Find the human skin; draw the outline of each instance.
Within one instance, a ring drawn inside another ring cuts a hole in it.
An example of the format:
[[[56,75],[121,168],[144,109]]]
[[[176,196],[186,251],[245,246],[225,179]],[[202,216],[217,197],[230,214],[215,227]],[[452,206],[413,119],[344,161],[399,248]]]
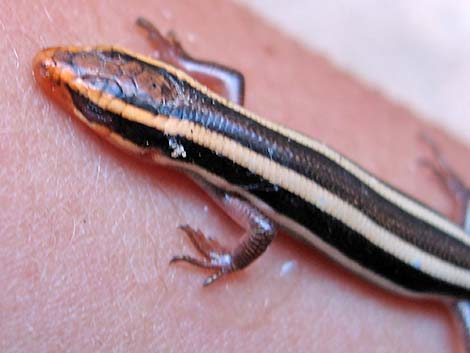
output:
[[[195,56],[234,66],[247,76],[246,108],[325,142],[375,174],[448,216],[456,218],[457,206],[428,170],[416,162],[419,158],[430,157],[430,150],[418,137],[422,131],[433,137],[461,177],[470,178],[470,165],[462,163],[470,151],[451,137],[419,120],[415,114],[368,88],[315,53],[311,53],[243,9],[228,2],[199,1],[197,7],[190,1],[145,1],[97,2],[80,3],[72,2],[0,2],[1,57],[0,62],[0,200],[0,351],[5,352],[115,351],[204,352],[236,351],[309,352],[459,352],[460,338],[449,310],[444,304],[394,295],[354,276],[317,252],[281,233],[261,259],[241,273],[230,275],[206,289],[200,285],[208,273],[184,265],[168,266],[168,261],[174,254],[195,252],[176,226],[187,223],[232,246],[242,231],[195,185],[178,172],[152,166],[108,145],[46,97],[32,78],[31,58],[44,46],[67,45],[118,44],[144,54],[152,51],[133,21],[143,14],[164,31],[175,29],[187,50]]]

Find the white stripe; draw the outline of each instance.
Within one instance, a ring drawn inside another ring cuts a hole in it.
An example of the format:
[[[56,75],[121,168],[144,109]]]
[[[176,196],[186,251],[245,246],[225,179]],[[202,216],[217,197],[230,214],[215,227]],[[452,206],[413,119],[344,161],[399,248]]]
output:
[[[309,179],[259,154],[220,134],[211,131],[202,126],[196,130],[197,125],[190,121],[158,116],[149,119],[149,112],[138,108],[126,109],[126,103],[114,98],[114,104],[110,104],[111,111],[118,114],[122,113],[125,118],[157,129],[169,135],[178,135],[231,159],[238,164],[261,176],[273,184],[277,185],[311,203],[321,210],[331,215],[366,238],[370,242],[409,265],[419,264],[419,270],[443,281],[465,288],[470,290],[470,272],[429,254],[381,227],[374,222],[363,213]],[[88,91],[88,98],[96,96],[91,89],[83,90],[81,92]],[[95,104],[99,103],[91,100]]]
[[[131,52],[123,48],[115,46],[106,47],[106,46],[91,48],[92,47],[81,48],[76,48],[77,51],[90,50],[116,50],[154,66],[163,68],[180,79],[185,81],[190,85],[220,103],[240,113],[264,126],[324,155],[348,171],[384,198],[400,207],[412,215],[433,226],[464,243],[470,246],[470,239],[460,227],[454,223],[430,209],[397,192],[364,170],[348,159],[324,144],[299,133],[264,119],[231,102],[211,91],[206,87],[202,85],[184,72],[164,62]]]
[[[297,173],[221,135],[201,127],[200,131],[201,137],[196,139],[189,131],[194,130],[194,123],[173,118],[169,118],[164,127],[164,133],[171,135],[178,135],[193,141],[197,140],[199,144],[207,148],[212,145],[211,150],[227,157],[256,174],[261,176],[273,184],[281,187],[309,202],[322,211],[327,213],[365,237],[369,241],[376,246],[411,266],[419,266],[418,270],[448,283],[470,289],[470,271],[451,264],[420,249],[380,226],[363,213],[335,195],[304,176]],[[213,139],[217,140],[217,144],[210,144]],[[129,119],[135,119],[135,117],[125,117]]]
[[[393,203],[398,205],[409,213],[425,222],[430,224],[457,239],[470,246],[470,239],[458,225],[441,216],[434,211],[397,192],[357,165],[344,156],[333,150],[324,144],[311,138],[272,122],[268,121],[245,109],[229,101],[213,92],[185,73],[168,64],[141,56],[136,57],[151,64],[163,68],[211,98],[228,107],[255,121],[261,125],[281,134],[325,156],[347,170],[365,184],[384,198]],[[137,55],[119,48],[119,50],[124,51],[131,56]]]

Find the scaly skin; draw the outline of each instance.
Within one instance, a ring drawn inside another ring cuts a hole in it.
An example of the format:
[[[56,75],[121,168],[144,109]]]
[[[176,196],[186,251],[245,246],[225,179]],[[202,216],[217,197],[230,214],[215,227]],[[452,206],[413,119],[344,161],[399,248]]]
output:
[[[226,242],[239,231],[196,186],[177,173],[143,164],[103,143],[46,98],[32,80],[30,59],[41,47],[59,44],[119,44],[145,54],[152,51],[133,25],[136,16],[144,14],[165,30],[174,28],[185,43],[188,33],[195,35],[194,42],[185,47],[193,54],[237,67],[247,76],[246,106],[251,110],[323,140],[382,177],[450,216],[456,209],[446,193],[437,188],[431,174],[418,166],[415,159],[429,152],[416,137],[420,131],[430,129],[409,112],[364,87],[317,56],[308,53],[242,9],[226,2],[199,1],[197,10],[190,1],[123,1],[108,7],[94,1],[58,5],[1,0],[0,5],[0,29],[4,51],[0,61],[0,112],[0,179],[1,295],[0,350],[21,351],[112,351],[191,351],[200,346],[205,352],[236,351],[310,351],[314,346],[317,352],[373,352],[393,346],[393,352],[458,352],[459,338],[447,309],[441,304],[415,302],[382,291],[340,269],[325,258],[280,235],[266,255],[246,272],[202,290],[200,273],[167,267],[170,257],[188,244],[175,227],[179,224],[191,224]],[[460,163],[469,150],[438,131],[430,132],[460,175],[470,177],[470,166]],[[280,266],[290,259],[298,264],[287,277],[279,277]],[[215,10],[219,16],[201,16]],[[162,14],[172,13],[170,22]]]

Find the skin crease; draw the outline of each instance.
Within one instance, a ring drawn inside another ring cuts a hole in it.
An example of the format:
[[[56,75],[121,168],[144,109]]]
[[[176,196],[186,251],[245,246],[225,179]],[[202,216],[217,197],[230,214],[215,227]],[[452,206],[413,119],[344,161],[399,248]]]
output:
[[[423,130],[434,138],[459,174],[470,179],[470,166],[460,162],[469,156],[469,150],[452,138],[417,119],[416,115],[333,67],[324,57],[308,52],[243,9],[228,2],[199,1],[197,8],[188,1],[117,2],[57,3],[53,2],[0,1],[0,24],[2,51],[0,62],[0,112],[0,206],[0,268],[0,351],[146,351],[185,352],[197,350],[207,352],[233,351],[332,352],[461,352],[460,339],[448,309],[441,303],[408,299],[386,292],[350,274],[316,252],[281,234],[263,257],[246,271],[229,277],[206,289],[200,286],[207,273],[183,265],[168,267],[170,256],[182,252],[195,253],[176,226],[187,223],[233,246],[240,231],[190,180],[175,172],[149,165],[106,144],[44,96],[31,76],[31,59],[40,48],[53,45],[118,44],[144,54],[152,51],[133,22],[142,13],[164,31],[175,29],[189,53],[236,67],[247,76],[246,108],[322,140],[396,186],[455,219],[457,208],[432,175],[416,161],[431,154],[417,136]]]

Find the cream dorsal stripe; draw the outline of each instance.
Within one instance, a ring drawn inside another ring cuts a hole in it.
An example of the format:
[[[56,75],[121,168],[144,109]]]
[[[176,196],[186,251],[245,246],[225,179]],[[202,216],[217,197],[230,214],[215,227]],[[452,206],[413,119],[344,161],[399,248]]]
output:
[[[426,223],[441,230],[441,231],[470,246],[470,237],[467,236],[462,229],[452,222],[414,200],[399,192],[382,181],[373,176],[351,161],[323,144],[294,131],[288,129],[264,119],[230,102],[210,91],[182,71],[176,69],[170,65],[147,57],[132,53],[124,49],[116,47],[97,47],[101,50],[106,51],[114,51],[118,53],[141,61],[149,65],[163,70],[176,78],[184,82],[197,91],[218,103],[229,108],[247,118],[260,125],[318,153],[344,169],[386,200],[394,204],[400,205],[400,208],[417,218]],[[95,94],[101,94],[102,92],[98,90]],[[87,48],[92,50],[95,48]]]
[[[86,52],[60,50],[52,67],[60,61],[60,70],[53,71],[49,77],[62,84],[68,93],[63,92],[63,97],[71,96],[74,109],[82,113],[82,120],[88,119],[90,126],[101,135],[127,150],[153,154],[154,147],[170,159],[189,169],[196,169],[196,173],[216,176],[227,181],[225,189],[237,189],[254,203],[263,203],[276,211],[270,216],[290,230],[299,230],[300,238],[313,245],[320,241],[330,244],[330,255],[337,251],[367,270],[413,291],[460,297],[468,295],[467,272],[470,268],[470,248],[467,243],[414,215],[381,195],[344,167],[345,158],[340,157],[338,161],[289,137],[293,132],[280,133],[283,127],[269,128],[232,106],[203,88],[199,90],[176,69],[139,60],[125,52],[90,50]],[[264,189],[279,190],[268,195],[259,190],[244,189],[244,185],[262,184]],[[350,237],[346,244],[340,237],[332,238],[329,229],[333,229],[342,237]],[[399,268],[408,273],[405,277],[392,271]],[[358,246],[364,242],[370,244],[367,251]],[[221,170],[218,166],[219,162],[225,165]]]
[[[108,49],[120,51],[126,54],[156,67],[160,67],[184,81],[197,90],[218,102],[230,108],[255,121],[265,127],[281,134],[315,151],[320,153],[344,168],[383,197],[393,203],[399,204],[408,212],[418,218],[429,223],[470,246],[470,237],[457,225],[430,209],[392,188],[351,161],[322,143],[297,132],[284,127],[264,119],[253,113],[229,101],[209,90],[184,72],[176,69],[172,66],[160,61],[141,55],[136,54],[119,47],[113,47],[103,47],[102,49]]]
[[[357,177],[324,155],[292,141],[288,146],[277,146],[285,151],[287,156],[278,158],[277,162],[304,175],[335,193],[342,199],[360,209],[384,228],[421,248],[428,248],[428,242],[433,241],[438,244],[446,237],[450,238],[447,242],[454,243],[458,253],[456,265],[470,268],[470,257],[465,256],[467,251],[458,243],[468,244],[468,238],[462,241],[460,237],[451,237],[441,229],[433,227],[421,218],[416,219],[400,206],[382,198],[381,194],[374,191],[366,193],[357,191],[371,187],[362,183]],[[195,114],[189,114],[186,109],[175,106],[172,111],[181,114],[188,113],[188,117],[179,117],[186,121],[192,119],[197,122],[192,128],[199,126],[205,126],[210,130],[218,131],[229,139],[235,139],[242,144],[249,146],[252,151],[262,152],[275,160],[280,154],[276,150],[276,144],[286,139],[284,135],[271,131],[237,112],[233,114],[229,111],[224,113],[227,118],[218,119],[221,114],[209,111],[209,117]],[[134,99],[136,105],[124,102],[79,81],[77,85],[77,89],[88,95],[91,100],[118,114],[126,110],[128,119],[140,122],[140,124],[155,126],[154,119],[165,119],[165,115],[153,115],[165,105],[151,106],[152,111],[140,108],[138,104],[146,106],[150,104],[143,99],[141,103]],[[439,257],[447,256],[447,247],[435,246],[433,254]],[[198,99],[192,94],[190,103],[194,104]],[[178,97],[180,105],[185,103],[184,97]],[[294,156],[293,162],[289,161],[289,153]],[[313,169],[316,165],[321,165],[321,169]],[[251,135],[257,135],[258,139],[253,139]],[[335,176],[336,181],[331,179],[331,175]],[[164,107],[165,112],[172,110]],[[240,131],[244,132],[243,136]]]
[[[319,185],[299,174],[274,162],[270,159],[253,151],[226,137],[197,125],[190,121],[162,116],[155,116],[146,111],[130,106],[126,103],[114,98],[112,104],[108,106],[113,113],[121,115],[130,121],[134,121],[172,136],[182,136],[191,141],[210,149],[223,156],[230,156],[230,159],[249,170],[261,175],[273,185],[277,185],[300,197],[326,213],[332,215],[340,221],[366,238],[370,242],[398,259],[411,266],[419,266],[419,270],[437,279],[463,288],[470,289],[470,271],[458,267],[431,255],[424,251],[403,240],[379,226],[361,212]],[[90,97],[102,97],[88,91],[90,101],[94,100]],[[135,115],[136,109],[139,110],[139,114]]]
[[[427,223],[441,230],[451,236],[470,246],[470,239],[461,228],[454,223],[430,209],[392,188],[340,154],[323,144],[299,133],[264,119],[252,113],[237,105],[230,102],[209,90],[185,73],[163,62],[141,55],[131,52],[123,48],[115,46],[100,46],[98,47],[87,47],[83,48],[77,47],[67,49],[73,53],[92,52],[96,51],[103,52],[114,52],[124,56],[128,56],[154,67],[159,68],[172,75],[213,100],[235,111],[265,127],[271,130],[279,133],[292,140],[325,156],[349,172],[384,198],[392,203],[397,204],[407,212]]]
[[[455,304],[463,327],[468,331],[470,317],[462,308],[468,306],[470,295],[470,238],[458,226],[416,200],[394,188],[320,142],[266,120],[220,97],[181,71],[187,71],[242,106],[244,99],[244,77],[237,70],[191,57],[176,40],[164,37],[147,19],[138,18],[136,24],[146,31],[161,59],[171,62],[174,66],[114,46],[46,48],[37,53],[33,61],[34,75],[41,87],[100,136],[123,150],[139,155],[156,164],[180,170],[202,187],[246,232],[233,249],[223,248],[190,225],[181,226],[199,255],[175,254],[169,263],[183,262],[211,270],[212,274],[203,283],[204,287],[230,273],[237,272],[249,266],[267,250],[279,229],[330,256],[348,269],[379,285],[405,295],[441,299]],[[466,348],[470,353],[470,341],[466,335]],[[456,179],[465,194],[468,190]]]

